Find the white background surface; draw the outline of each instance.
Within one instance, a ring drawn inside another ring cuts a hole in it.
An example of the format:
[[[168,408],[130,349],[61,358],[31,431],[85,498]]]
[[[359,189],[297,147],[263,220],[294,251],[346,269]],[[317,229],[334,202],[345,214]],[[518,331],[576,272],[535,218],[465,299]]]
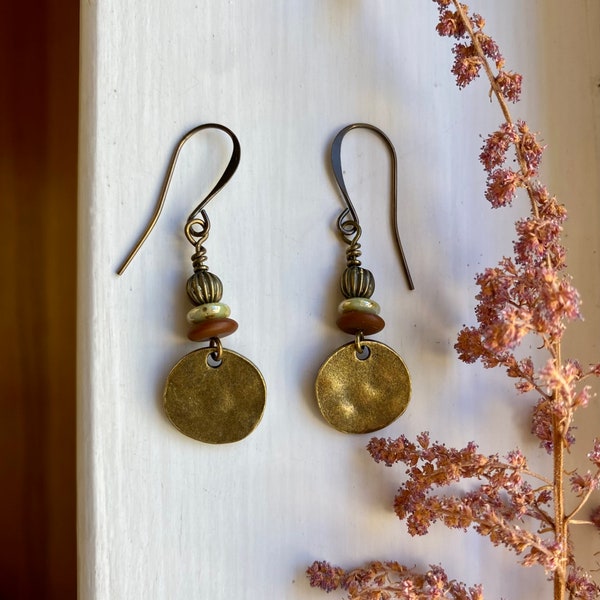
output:
[[[79,482],[80,591],[84,600],[280,598],[306,600],[325,596],[309,588],[303,570],[316,558],[353,568],[371,559],[393,559],[420,567],[441,562],[453,578],[484,585],[489,598],[551,597],[541,570],[517,568],[513,556],[484,539],[434,526],[429,536],[412,539],[390,509],[402,471],[374,464],[363,449],[370,436],[346,436],[327,427],[317,410],[312,387],[320,363],[349,338],[334,327],[345,248],[335,233],[335,219],[343,207],[327,166],[328,147],[337,130],[353,121],[366,121],[381,127],[395,142],[399,158],[399,227],[417,290],[407,291],[393,248],[388,218],[386,150],[372,133],[353,132],[345,139],[343,157],[348,186],[363,225],[363,264],[374,272],[386,329],[375,337],[397,349],[412,373],[413,397],[406,414],[380,434],[394,436],[430,430],[432,438],[461,446],[474,438],[486,454],[521,447],[541,470],[551,466],[528,434],[528,405],[502,373],[460,364],[452,346],[463,323],[473,324],[474,275],[511,251],[512,222],[528,208],[522,199],[513,210],[491,211],[483,197],[484,174],[477,161],[482,138],[501,123],[499,108],[487,100],[488,85],[482,80],[459,93],[449,72],[451,42],[436,35],[437,7],[428,0],[184,0],[135,2],[91,1],[82,2],[82,59]],[[600,360],[599,164],[600,136],[600,5],[594,0],[476,1],[471,8],[483,14],[511,69],[524,73],[524,100],[512,110],[548,143],[543,170],[545,182],[568,206],[569,266],[584,299],[585,322],[571,328],[566,353],[587,362]],[[189,306],[184,290],[191,248],[181,234],[185,217],[216,180],[229,157],[229,141],[219,132],[202,132],[185,147],[159,224],[123,277],[114,272],[150,216],[175,142],[196,124],[216,121],[233,128],[242,143],[242,162],[234,179],[208,207],[213,229],[207,245],[210,269],[224,280],[224,296],[241,328],[223,343],[258,364],[268,385],[267,409],[258,430],[239,444],[212,447],[186,438],[169,425],[160,408],[164,379],[176,361],[197,346],[186,341],[185,314]],[[596,406],[581,421],[575,462],[583,463],[591,438],[598,434],[599,412]],[[595,566],[600,539],[593,530],[578,535],[579,553],[585,566]]]

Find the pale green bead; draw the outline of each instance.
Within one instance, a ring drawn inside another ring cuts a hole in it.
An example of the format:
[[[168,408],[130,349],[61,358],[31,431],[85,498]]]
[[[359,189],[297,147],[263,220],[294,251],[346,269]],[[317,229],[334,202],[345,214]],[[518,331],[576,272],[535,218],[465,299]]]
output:
[[[379,315],[380,311],[380,305],[371,299],[359,297],[349,298],[341,302],[338,308],[338,312],[341,314],[352,311],[362,312]]]
[[[191,324],[199,323],[208,319],[221,318],[226,318],[230,316],[231,312],[228,305],[221,303],[206,303],[195,307],[190,310],[187,315],[187,321]]]

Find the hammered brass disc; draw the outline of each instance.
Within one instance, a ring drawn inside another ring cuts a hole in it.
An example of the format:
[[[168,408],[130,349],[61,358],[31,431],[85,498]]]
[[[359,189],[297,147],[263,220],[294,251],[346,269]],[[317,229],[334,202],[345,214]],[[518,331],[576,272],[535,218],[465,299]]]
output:
[[[193,352],[183,357],[174,367],[168,376],[164,396],[164,409],[170,421],[182,433],[192,438],[206,443],[221,444],[239,441],[247,436],[256,428],[262,417],[265,405],[266,387],[262,376],[257,367],[244,357],[230,350],[223,349],[220,366],[213,366],[209,361],[209,356],[215,352],[214,348],[208,347]]]
[[[338,430],[347,433],[370,433],[385,427],[398,418],[405,410],[410,399],[411,385],[409,373],[403,361],[397,353],[385,344],[371,340],[363,340],[362,345],[368,348],[369,356],[363,360],[358,356],[354,341],[339,348],[324,362],[319,371],[316,382],[316,396],[321,413],[328,423]]]

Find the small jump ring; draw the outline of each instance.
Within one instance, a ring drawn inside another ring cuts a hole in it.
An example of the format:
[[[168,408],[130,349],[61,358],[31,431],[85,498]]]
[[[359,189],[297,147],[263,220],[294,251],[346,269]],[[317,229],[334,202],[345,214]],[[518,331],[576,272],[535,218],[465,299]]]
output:
[[[355,350],[357,354],[362,354],[364,349],[364,344],[363,346],[364,339],[364,335],[362,331],[358,331],[355,335],[355,339],[354,343],[355,345]]]
[[[213,348],[216,350],[210,354],[210,355],[216,363],[222,361],[223,350],[221,342],[218,337],[214,337],[210,339],[209,348]]]

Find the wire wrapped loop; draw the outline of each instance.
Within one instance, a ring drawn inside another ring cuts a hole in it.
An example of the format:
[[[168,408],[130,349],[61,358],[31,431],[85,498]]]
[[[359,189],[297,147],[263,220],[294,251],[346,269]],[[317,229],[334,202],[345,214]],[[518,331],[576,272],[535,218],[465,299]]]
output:
[[[189,219],[186,224],[184,229],[187,240],[198,249],[204,242],[208,239],[211,225],[208,216],[205,211],[202,211],[202,218],[197,218]]]

